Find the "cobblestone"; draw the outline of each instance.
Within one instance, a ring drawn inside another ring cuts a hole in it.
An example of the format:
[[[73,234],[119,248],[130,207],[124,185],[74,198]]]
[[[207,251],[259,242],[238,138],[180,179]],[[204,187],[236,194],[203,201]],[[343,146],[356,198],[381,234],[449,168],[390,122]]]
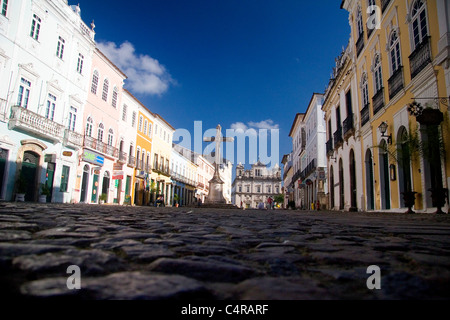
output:
[[[312,299],[450,299],[450,216],[422,215],[283,211],[271,211],[134,207],[0,203],[0,285],[3,295],[16,298],[141,299],[239,299],[287,300]],[[367,289],[367,267],[378,264],[382,272],[382,289],[373,291]],[[81,268],[82,290],[68,290],[66,283],[68,277],[67,268],[75,264]]]

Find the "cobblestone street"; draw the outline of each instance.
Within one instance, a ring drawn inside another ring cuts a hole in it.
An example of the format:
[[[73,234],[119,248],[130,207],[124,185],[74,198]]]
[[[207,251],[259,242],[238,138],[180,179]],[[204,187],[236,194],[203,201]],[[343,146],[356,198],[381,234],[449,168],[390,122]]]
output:
[[[188,208],[152,208],[72,205],[51,205],[0,203],[0,287],[3,295],[9,298],[32,297],[63,297],[87,299],[230,299],[275,300],[320,299],[448,299],[450,295],[450,216],[389,214],[232,210]],[[74,264],[81,268],[81,290],[68,290],[66,283],[69,276],[66,268]],[[366,284],[368,277],[367,268],[374,264],[381,268],[381,290],[369,290]]]

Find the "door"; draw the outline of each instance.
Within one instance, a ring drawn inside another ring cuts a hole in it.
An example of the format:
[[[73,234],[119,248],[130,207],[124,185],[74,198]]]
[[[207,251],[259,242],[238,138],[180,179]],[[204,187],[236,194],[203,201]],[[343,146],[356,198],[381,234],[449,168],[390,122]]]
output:
[[[340,210],[344,210],[345,206],[345,200],[344,175],[342,158],[339,163],[339,181],[340,197],[340,201],[339,206]]]
[[[367,210],[373,210],[375,209],[374,202],[375,204],[374,197],[374,176],[373,167],[372,154],[370,150],[367,150],[366,155],[365,163],[366,167],[366,180],[367,206]]]
[[[0,147],[0,199],[4,199],[5,197],[4,193],[3,195],[3,190],[4,186],[6,183],[5,179],[6,165],[8,157],[9,151],[4,149],[1,149]]]
[[[110,176],[109,172],[105,172],[103,179],[102,186],[102,195],[105,194],[106,194],[106,198],[105,203],[108,203],[109,192],[110,184]]]
[[[93,177],[92,195],[91,196],[91,203],[97,203],[98,196],[99,184],[99,177],[96,173]]]
[[[34,152],[26,151],[24,155],[22,166],[22,174],[26,180],[26,186],[25,201],[30,202],[35,202],[37,193],[37,180],[38,168],[40,161],[40,156]]]
[[[381,209],[389,210],[391,208],[390,199],[390,189],[389,166],[389,160],[387,151],[385,151],[387,147],[386,141],[384,139],[381,144],[380,153],[379,158],[380,156],[380,178],[381,188],[380,186],[381,192]]]
[[[330,168],[330,209],[333,210],[334,210],[335,206],[335,187],[334,170],[332,166]]]
[[[50,195],[47,196],[47,202],[51,202],[52,198],[54,182],[54,177],[56,165],[55,163],[48,163],[47,167],[46,178],[46,185],[49,189],[50,191]]]
[[[80,203],[85,203],[87,199],[87,195],[89,179],[89,170],[90,172],[89,166],[86,165],[84,168],[82,180],[81,192]]]
[[[351,211],[357,211],[357,193],[356,174],[356,170],[355,155],[353,150],[351,150],[350,155],[350,178],[351,198]]]

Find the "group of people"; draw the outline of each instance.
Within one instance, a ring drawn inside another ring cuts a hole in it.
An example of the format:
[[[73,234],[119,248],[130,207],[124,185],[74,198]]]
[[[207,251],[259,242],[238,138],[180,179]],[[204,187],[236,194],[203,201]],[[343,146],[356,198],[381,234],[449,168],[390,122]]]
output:
[[[274,198],[270,197],[267,200],[267,206],[262,202],[259,203],[258,208],[260,210],[265,210],[267,208],[269,210],[274,210],[275,204]]]

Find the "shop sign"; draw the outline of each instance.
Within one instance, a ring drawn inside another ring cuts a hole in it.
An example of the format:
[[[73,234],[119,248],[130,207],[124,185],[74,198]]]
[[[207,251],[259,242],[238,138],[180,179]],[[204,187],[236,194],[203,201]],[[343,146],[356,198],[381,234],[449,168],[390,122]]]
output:
[[[105,161],[105,158],[102,156],[94,152],[87,150],[85,150],[83,154],[83,156],[82,160],[86,162],[94,164],[99,166],[103,166]]]

